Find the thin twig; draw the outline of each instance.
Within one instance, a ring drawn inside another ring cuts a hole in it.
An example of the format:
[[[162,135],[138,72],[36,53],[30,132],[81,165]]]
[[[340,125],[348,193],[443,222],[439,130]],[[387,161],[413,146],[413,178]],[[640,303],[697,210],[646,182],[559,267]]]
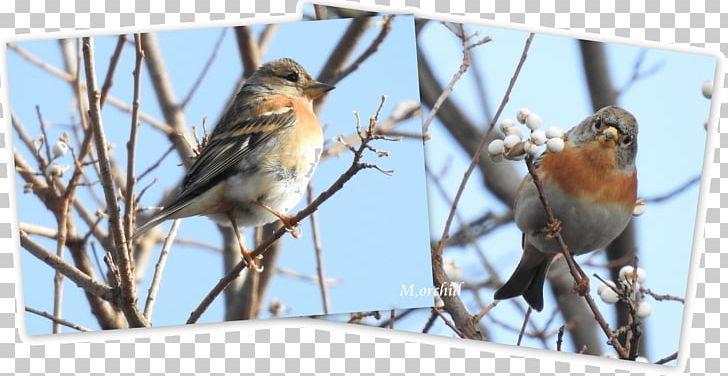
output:
[[[464,338],[464,335],[460,329],[451,321],[445,317],[440,308],[433,308],[433,309],[437,314],[449,328],[455,332],[459,337]]]
[[[380,32],[365,50],[350,64],[336,73],[336,75],[331,84],[336,84],[353,72],[359,68],[359,66],[375,53],[379,48],[391,30],[391,25],[395,17],[391,15],[389,16],[385,16],[381,28]]]
[[[429,126],[440,107],[449,96],[457,83],[465,72],[469,69],[471,62],[470,52],[473,48],[491,41],[491,37],[487,36],[474,43],[468,43],[469,38],[465,36],[463,26],[459,25],[462,33],[458,36],[462,39],[462,53],[463,55],[461,65],[451,79],[445,90],[441,93],[424,122],[422,128],[423,134],[428,135]]]
[[[681,185],[677,187],[666,193],[651,197],[643,199],[644,203],[658,203],[670,199],[675,196],[685,191],[695,184],[699,182],[701,178],[701,174],[698,174]]]
[[[109,91],[113,83],[113,77],[120,58],[123,47],[126,41],[126,35],[120,35],[117,40],[117,43],[111,58],[105,79],[101,89],[100,105],[102,108],[104,104]]]
[[[324,314],[328,314],[330,311],[330,304],[329,297],[325,281],[325,277],[323,261],[323,249],[320,238],[318,220],[316,211],[309,216],[312,229],[312,238],[316,259],[318,282],[323,306]],[[307,191],[307,204],[310,205],[313,200],[313,186],[310,182]]]
[[[528,324],[530,316],[532,312],[532,308],[530,307],[529,306],[524,317],[523,323],[520,330],[517,341],[517,346],[520,346],[525,332],[526,327]]]
[[[172,223],[169,233],[165,241],[161,251],[160,256],[156,265],[152,281],[150,286],[145,304],[144,315],[149,322],[152,322],[152,315],[156,298],[158,292],[167,258],[177,233],[181,219],[175,219]]]
[[[422,333],[427,333],[430,331],[434,324],[436,319],[437,319],[438,315],[434,307],[431,310],[430,316],[425,324],[425,325],[422,330]]]
[[[659,61],[649,68],[645,70],[641,69],[645,59],[648,49],[642,49],[637,57],[634,62],[631,75],[627,82],[620,88],[616,92],[616,97],[619,97],[635,84],[635,83],[652,75],[656,73],[665,65],[665,61]]]
[[[68,327],[82,332],[86,332],[91,331],[90,329],[55,316],[47,312],[38,310],[27,306],[25,308],[26,312],[32,313],[48,319],[58,324],[63,325]]]
[[[17,53],[22,58],[34,65],[59,78],[71,83],[75,81],[75,76],[56,67],[51,65],[22,48],[12,43],[8,43],[8,48]],[[155,128],[169,135],[172,131],[172,127],[146,113],[140,112],[140,119]],[[106,98],[106,101],[110,104],[127,113],[131,113],[131,106],[116,98],[109,94]],[[82,90],[86,89],[85,85],[82,85]]]
[[[146,169],[138,176],[137,180],[141,180],[147,175],[155,169],[159,167],[162,162],[171,152],[175,150],[175,149],[174,145],[171,145],[155,162]]]
[[[196,80],[189,91],[180,104],[180,107],[184,109],[187,105],[201,84],[204,78],[212,65],[218,53],[225,36],[228,29],[224,27],[214,45],[211,53]]]
[[[133,230],[133,222],[135,210],[134,186],[137,180],[135,175],[137,130],[139,123],[140,93],[141,87],[141,70],[144,53],[141,43],[141,38],[139,34],[134,35],[136,57],[133,75],[133,91],[132,110],[129,139],[126,145],[127,151],[127,159],[126,186],[124,194],[125,201],[124,222],[124,231],[129,237]]]
[[[105,300],[113,301],[113,292],[112,288],[97,281],[74,266],[69,264],[64,260],[47,250],[42,246],[31,239],[27,233],[20,231],[21,246],[30,252],[34,256],[48,265],[55,270],[60,272],[74,282],[81,288],[88,292]]]
[[[557,351],[562,351],[562,347],[563,339],[566,327],[566,324],[564,324],[559,327],[558,332],[556,346]]]
[[[650,296],[654,298],[655,300],[660,301],[676,301],[684,304],[685,303],[685,299],[681,297],[667,294],[663,295],[664,294],[658,294],[654,292],[648,288],[641,288],[640,291],[642,293]]]

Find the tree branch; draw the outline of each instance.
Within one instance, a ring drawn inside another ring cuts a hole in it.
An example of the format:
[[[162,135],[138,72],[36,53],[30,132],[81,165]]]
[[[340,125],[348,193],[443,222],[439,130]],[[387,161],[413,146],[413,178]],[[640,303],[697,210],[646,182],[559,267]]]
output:
[[[127,240],[121,220],[110,169],[110,164],[105,135],[100,112],[100,94],[97,88],[92,39],[88,37],[83,37],[83,46],[84,62],[90,107],[89,116],[93,129],[94,137],[101,175],[101,181],[107,205],[107,209],[115,245],[114,250],[114,260],[119,266],[121,281],[121,297],[120,306],[131,326],[136,327],[149,326],[147,321],[136,306],[137,301],[132,261],[127,244]]]

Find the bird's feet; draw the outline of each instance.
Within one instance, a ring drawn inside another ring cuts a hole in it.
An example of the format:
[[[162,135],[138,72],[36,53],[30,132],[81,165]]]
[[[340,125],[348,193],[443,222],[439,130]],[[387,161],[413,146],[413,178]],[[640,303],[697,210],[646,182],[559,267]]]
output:
[[[298,222],[294,220],[294,216],[289,216],[281,213],[267,205],[257,200],[257,205],[264,209],[273,215],[277,218],[282,222],[284,228],[295,238],[300,238],[301,234],[298,228]]]
[[[544,230],[546,239],[549,240],[553,239],[557,233],[561,232],[561,221],[557,219],[554,219],[554,221],[550,222],[545,228]]]
[[[262,260],[262,256],[254,257],[253,257],[252,253],[245,250],[245,249],[241,244],[240,250],[242,255],[246,262],[247,266],[249,269],[254,271],[261,272],[264,270],[264,266],[260,265],[260,267],[256,262],[256,258],[260,260]]]

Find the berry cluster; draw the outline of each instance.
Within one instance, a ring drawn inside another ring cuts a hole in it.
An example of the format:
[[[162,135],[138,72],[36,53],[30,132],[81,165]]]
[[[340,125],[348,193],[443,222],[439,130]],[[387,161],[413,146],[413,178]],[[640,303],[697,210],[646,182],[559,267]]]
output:
[[[523,108],[518,111],[516,118],[519,123],[525,125],[530,131],[529,137],[524,140],[524,134],[521,128],[517,126],[516,122],[511,119],[505,119],[500,122],[499,127],[505,137],[502,139],[495,139],[488,146],[488,153],[494,161],[499,161],[504,158],[512,160],[520,160],[524,159],[526,155],[535,156],[539,153],[541,146],[545,145],[547,150],[554,153],[562,151],[564,147],[564,132],[558,127],[551,127],[544,132],[540,129],[542,121],[539,115],[526,108]]]
[[[52,156],[51,163],[49,163],[45,170],[45,174],[50,177],[62,177],[64,172],[71,167],[68,165],[64,165],[54,162],[58,159],[66,155],[69,149],[67,142],[67,138],[65,134],[60,138],[56,142],[51,149]]]

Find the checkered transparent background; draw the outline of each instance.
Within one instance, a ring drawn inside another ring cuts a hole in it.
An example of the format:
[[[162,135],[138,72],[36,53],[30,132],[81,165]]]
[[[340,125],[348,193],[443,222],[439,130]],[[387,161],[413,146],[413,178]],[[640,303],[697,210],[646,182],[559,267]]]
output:
[[[13,190],[11,152],[6,145],[10,136],[6,97],[0,106],[0,129],[0,374],[91,374],[167,374],[232,373],[284,374],[299,370],[312,373],[337,372],[393,373],[446,372],[475,375],[480,372],[529,374],[546,373],[607,374],[629,372],[633,365],[621,362],[586,365],[583,360],[564,361],[565,357],[512,355],[513,349],[485,344],[458,342],[430,336],[406,334],[310,320],[277,320],[260,323],[229,323],[212,327],[200,325],[194,327],[70,337],[61,337],[48,344],[21,344],[17,332],[16,273],[13,253],[17,248],[15,217],[9,195]],[[728,50],[728,1],[710,0],[703,3],[684,0],[661,1],[535,0],[456,1],[438,0],[342,0],[327,2],[332,5],[395,11],[405,10],[436,17],[455,17],[464,22],[483,20],[570,30],[598,35],[697,46],[726,54]],[[188,24],[194,22],[228,22],[266,18],[267,22],[294,13],[302,6],[295,0],[253,1],[51,0],[3,0],[0,4],[0,35],[7,39],[46,36],[77,30],[103,31],[108,28]],[[693,374],[718,373],[728,358],[728,347],[723,346],[721,303],[728,301],[728,285],[722,286],[721,268],[728,265],[720,251],[722,243],[728,246],[728,227],[719,224],[724,217],[728,224],[728,206],[721,208],[728,186],[728,155],[718,148],[709,152],[713,172],[705,181],[709,188],[705,221],[704,242],[698,242],[699,268],[691,277],[696,286],[688,333],[682,340],[687,342],[687,366],[679,371]],[[721,121],[728,118],[728,98],[716,91]],[[720,147],[728,148],[727,133],[718,135]],[[728,75],[716,81],[728,87]],[[672,372],[664,368],[657,371]]]

